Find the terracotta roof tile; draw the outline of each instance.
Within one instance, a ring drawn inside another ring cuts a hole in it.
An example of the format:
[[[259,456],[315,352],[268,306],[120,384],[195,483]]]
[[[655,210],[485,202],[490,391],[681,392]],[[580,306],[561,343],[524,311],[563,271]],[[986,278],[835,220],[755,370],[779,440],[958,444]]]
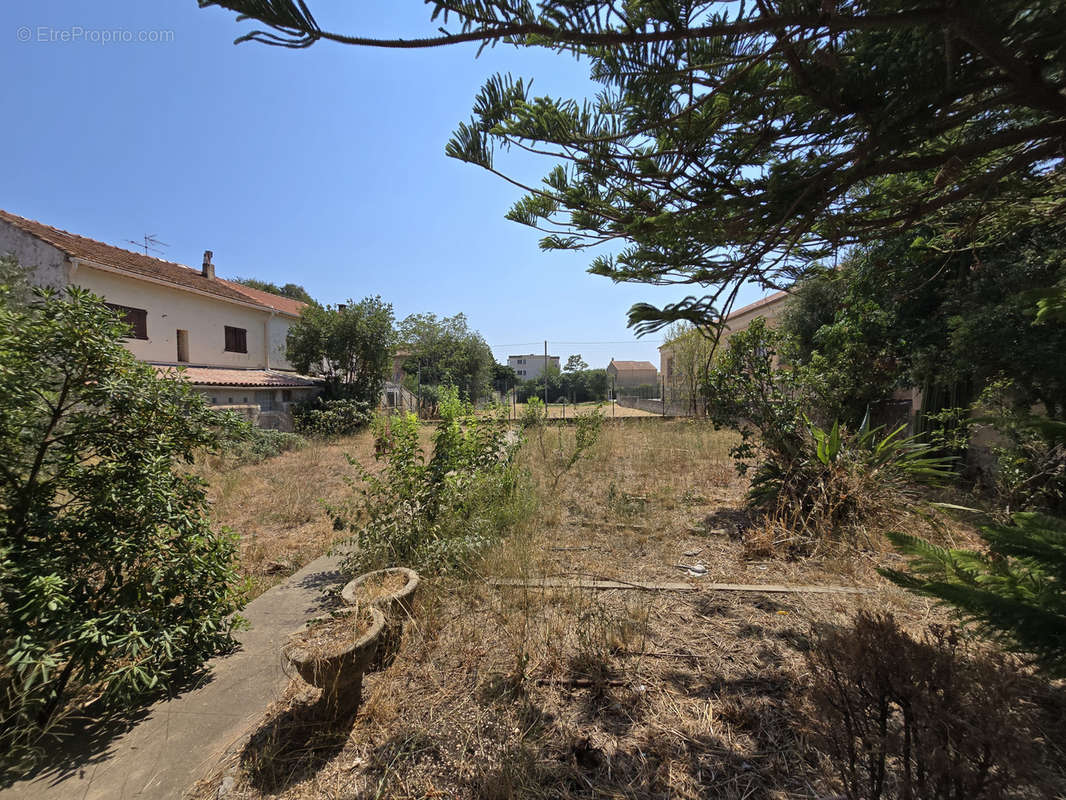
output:
[[[315,380],[306,376],[272,370],[204,367],[193,366],[181,368],[175,365],[152,364],[160,375],[176,372],[194,385],[239,386],[260,387],[305,387],[318,385]]]
[[[255,290],[219,278],[211,279],[204,277],[199,270],[169,261],[148,256],[83,237],[0,209],[0,219],[29,234],[55,247],[70,256],[137,275],[164,281],[177,286],[196,290],[227,299],[278,310],[285,314],[298,315],[305,304],[268,293]]]
[[[293,316],[299,316],[307,304],[303,302],[256,289],[235,282],[222,279],[215,279],[228,285],[239,292],[245,295],[254,302],[274,309],[279,312]]]
[[[648,361],[624,361],[612,360],[611,363],[619,370],[656,370],[655,365]]]

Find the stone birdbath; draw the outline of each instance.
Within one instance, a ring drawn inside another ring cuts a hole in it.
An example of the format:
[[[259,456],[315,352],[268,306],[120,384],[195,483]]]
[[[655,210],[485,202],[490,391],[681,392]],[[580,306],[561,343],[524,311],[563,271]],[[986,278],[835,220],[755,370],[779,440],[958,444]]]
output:
[[[322,690],[321,705],[329,716],[336,716],[352,712],[359,706],[363,676],[376,656],[385,624],[385,617],[379,608],[365,604],[329,621],[314,625],[293,636],[283,649],[283,654],[306,682]]]
[[[346,584],[342,590],[342,599],[347,605],[359,607],[370,605],[379,608],[385,617],[385,629],[382,634],[381,646],[371,668],[384,668],[390,664],[399,647],[404,623],[413,616],[413,603],[421,579],[415,570],[404,567],[393,567],[366,573]]]

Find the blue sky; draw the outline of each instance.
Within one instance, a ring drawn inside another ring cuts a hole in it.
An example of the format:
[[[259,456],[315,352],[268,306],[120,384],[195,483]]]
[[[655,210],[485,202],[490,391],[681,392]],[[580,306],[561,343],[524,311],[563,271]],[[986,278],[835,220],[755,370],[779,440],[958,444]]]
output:
[[[113,1],[39,0],[0,7],[0,66],[7,77],[0,92],[7,116],[0,128],[0,144],[7,155],[0,208],[120,246],[149,232],[168,244],[163,257],[196,267],[205,249],[213,249],[219,274],[302,284],[324,303],[378,294],[393,304],[398,319],[411,313],[466,314],[503,361],[508,353],[541,352],[545,338],[553,355],[580,352],[591,365],[604,367],[611,358],[657,360],[658,336],[637,340],[625,326],[628,307],[639,300],[662,304],[691,293],[682,288],[618,285],[585,272],[590,253],[544,253],[537,248],[538,233],[502,218],[520,191],[479,168],[447,158],[443,149],[456,124],[469,117],[473,98],[487,76],[498,71],[534,79],[536,93],[582,97],[590,91],[586,64],[546,53],[498,47],[475,58],[476,46],[400,52],[320,44],[298,51],[231,42],[251,26],[220,8],[198,9],[195,0]],[[321,0],[309,3],[323,27],[407,35],[435,30],[420,0],[356,3]],[[509,158],[506,169],[532,181],[547,172],[549,163]],[[105,42],[120,31],[161,41]],[[740,302],[757,299],[753,289]]]

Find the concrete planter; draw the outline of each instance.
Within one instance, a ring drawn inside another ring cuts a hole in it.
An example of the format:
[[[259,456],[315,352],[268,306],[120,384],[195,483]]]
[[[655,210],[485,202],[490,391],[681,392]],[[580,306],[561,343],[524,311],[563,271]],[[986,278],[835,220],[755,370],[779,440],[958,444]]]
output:
[[[306,682],[322,690],[322,704],[327,713],[333,715],[354,711],[359,706],[363,675],[374,660],[377,653],[385,626],[385,617],[378,608],[370,606],[353,612],[370,615],[370,625],[360,635],[324,648],[310,646],[308,631],[296,634],[283,649],[283,654]]]
[[[379,608],[384,613],[387,624],[401,623],[413,615],[413,604],[420,581],[420,577],[414,570],[404,567],[394,567],[366,573],[349,582],[342,590],[342,598],[347,605],[361,604],[361,595],[364,586],[369,582],[397,575],[406,576],[406,584],[401,588],[391,592],[380,594],[370,600],[370,603]]]
[[[370,666],[371,670],[385,669],[392,663],[400,646],[405,622],[413,616],[413,606],[420,579],[419,575],[414,570],[404,567],[394,567],[363,574],[347,584],[342,591],[342,601],[353,606],[360,606],[368,603],[380,609],[385,617],[385,627],[382,633],[380,647]],[[401,575],[407,582],[400,588],[369,597],[365,587],[368,583]]]

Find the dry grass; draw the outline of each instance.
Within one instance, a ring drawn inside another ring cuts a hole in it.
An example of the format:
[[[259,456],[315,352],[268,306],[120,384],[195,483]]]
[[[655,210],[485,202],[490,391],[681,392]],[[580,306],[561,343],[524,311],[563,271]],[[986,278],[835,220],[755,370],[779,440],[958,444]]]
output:
[[[486,555],[480,574],[503,577],[564,575],[638,581],[682,579],[677,562],[706,564],[705,582],[852,584],[871,588],[870,595],[761,595],[757,593],[597,591],[495,587],[477,579],[441,578],[423,582],[419,610],[391,667],[364,680],[364,704],[356,717],[309,732],[298,725],[295,745],[280,733],[314,700],[298,682],[270,712],[250,745],[221,764],[214,776],[195,788],[196,798],[213,798],[224,773],[233,780],[229,800],[283,798],[476,798],[491,800],[520,797],[645,798],[816,798],[834,793],[828,768],[809,751],[797,693],[806,668],[803,653],[813,621],[845,620],[859,608],[894,611],[904,625],[916,629],[938,615],[929,604],[881,580],[874,570],[877,553],[803,560],[751,559],[735,534],[746,518],[738,510],[744,489],[726,456],[731,439],[700,423],[676,422],[609,425],[592,453],[550,491],[533,446],[522,450],[540,503],[534,518]]]
[[[240,536],[239,573],[251,581],[250,599],[262,593],[328,550],[341,534],[335,531],[325,509],[326,504],[336,506],[354,500],[355,490],[347,481],[357,478],[356,471],[347,461],[348,455],[370,469],[375,469],[373,434],[368,431],[355,436],[331,440],[309,439],[303,447],[254,464],[235,465],[225,458],[211,457],[196,464],[195,471],[208,482],[213,518],[217,524],[230,528]],[[420,434],[423,448],[431,452],[432,426],[425,425]]]
[[[239,569],[242,576],[251,579],[251,596],[260,594],[327,550],[337,536],[325,511],[323,502],[338,503],[352,493],[344,479],[354,474],[344,455],[349,454],[367,463],[373,459],[373,442],[369,432],[357,436],[330,441],[309,440],[306,446],[257,463],[234,466],[223,460],[210,459],[197,468],[208,483],[215,521],[235,531],[240,536]]]
[[[602,412],[608,418],[653,418],[658,416],[657,414],[633,408],[627,408],[617,404],[606,402],[602,404],[592,403],[584,403],[576,405],[569,404],[565,405],[552,403],[548,406],[549,419],[572,419],[577,413],[583,413],[600,406]],[[518,418],[524,413],[526,406],[525,402],[516,405]],[[512,417],[516,408],[512,407]]]

